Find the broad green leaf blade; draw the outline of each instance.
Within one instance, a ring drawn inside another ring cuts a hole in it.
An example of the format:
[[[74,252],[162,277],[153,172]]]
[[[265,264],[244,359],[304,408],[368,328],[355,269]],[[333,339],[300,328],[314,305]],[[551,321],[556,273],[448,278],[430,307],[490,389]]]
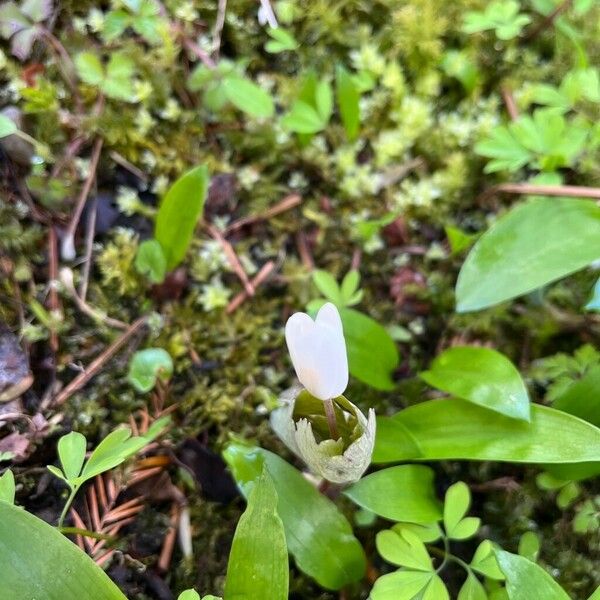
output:
[[[600,600],[600,585],[589,598],[588,600]]]
[[[481,574],[490,579],[500,581],[504,581],[504,576],[499,567],[494,550],[494,546],[490,540],[484,540],[478,547],[474,554],[470,565],[477,573]]]
[[[331,274],[324,270],[317,269],[312,272],[312,279],[314,284],[324,297],[339,306],[342,304],[343,299],[340,293],[340,289],[336,280]]]
[[[391,390],[396,386],[390,375],[397,366],[399,361],[398,351],[394,342],[384,327],[371,318],[353,309],[347,308],[340,308],[340,313],[347,345],[349,368],[351,374],[358,379],[379,390]]]
[[[80,433],[73,431],[59,438],[57,449],[63,471],[68,480],[72,480],[79,476],[85,458],[86,450],[86,438]]]
[[[88,459],[84,466],[81,476],[82,481],[87,480],[101,473],[111,469],[122,463],[127,457],[128,442],[131,442],[131,430],[127,427],[123,427],[115,430],[106,436],[94,450]]]
[[[232,74],[223,81],[223,89],[228,100],[238,109],[255,118],[267,118],[272,116],[274,112],[274,106],[273,101],[270,95],[258,85],[247,79]]]
[[[336,70],[336,93],[340,114],[348,139],[351,141],[355,140],[358,135],[360,123],[360,107],[359,109],[360,94],[352,78],[346,69],[342,66],[338,66]]]
[[[324,129],[325,124],[316,109],[309,104],[301,100],[297,100],[294,104],[291,109],[281,120],[281,125],[291,131],[302,134],[311,134],[316,133]]]
[[[237,526],[229,558],[224,594],[228,600],[263,600],[267,598],[274,600],[287,600],[288,594],[289,565],[283,524],[277,513],[277,492],[267,471],[263,468],[263,473],[254,485],[248,496],[248,505]]]
[[[600,460],[600,429],[578,418],[544,406],[533,404],[530,424],[512,419],[459,399],[445,399],[428,401],[401,411],[392,417],[379,417],[377,425],[377,431],[373,462],[380,463],[414,460],[443,460],[447,459],[488,460],[530,463],[586,463]],[[406,442],[406,430],[410,431],[414,443]]]
[[[195,590],[191,589],[183,591],[178,597],[178,600],[201,600],[199,594]]]
[[[428,524],[439,520],[442,516],[440,503],[436,497],[433,485],[434,474],[431,468],[421,465],[402,465],[381,470],[366,476],[343,492],[358,505],[378,515],[391,520],[423,524]]]
[[[424,589],[431,580],[433,574],[419,571],[400,570],[393,573],[387,574],[377,579],[373,588],[369,596],[370,600],[412,600],[419,597],[419,592]]]
[[[553,407],[560,410],[576,416],[600,427],[600,366],[596,366],[589,369],[581,378],[576,380],[558,397],[553,401]]]
[[[82,551],[54,528],[22,509],[0,501],[0,578],[3,597],[14,599],[77,600],[126,600],[126,598],[102,570]]]
[[[432,386],[458,397],[513,418],[530,421],[530,404],[527,390],[519,372],[509,359],[495,350],[481,347],[454,347],[445,351],[434,360],[429,370],[421,373],[420,377]]]
[[[540,198],[523,203],[502,216],[477,242],[469,254],[459,274],[456,290],[458,312],[466,312],[479,310],[522,295],[564,277],[585,267],[600,257],[600,208],[593,201],[571,198]]]
[[[451,600],[447,589],[442,579],[436,574],[434,574],[427,586],[422,596],[422,600]]]
[[[569,596],[552,578],[544,569],[526,558],[496,548],[496,556],[500,567],[506,578],[506,586],[510,600],[530,600],[537,598],[548,600],[570,600]]]
[[[168,270],[174,269],[183,259],[191,240],[198,220],[202,214],[208,186],[208,168],[203,165],[192,169],[183,175],[170,187],[162,201],[157,215],[155,229],[155,237],[162,247],[166,260]]]
[[[261,475],[263,462],[272,479],[278,495],[277,511],[284,525],[288,549],[301,570],[327,589],[337,590],[363,577],[366,565],[363,549],[353,534],[351,525],[333,503],[319,492],[294,468],[276,455],[263,449],[231,443],[223,454],[242,492],[247,496],[252,483]]]
[[[0,115],[0,138],[2,138],[13,134],[17,131],[17,127],[15,123],[8,117],[4,115]]]
[[[14,504],[15,494],[15,483],[14,476],[11,470],[7,469],[0,477],[0,500],[10,504]]]

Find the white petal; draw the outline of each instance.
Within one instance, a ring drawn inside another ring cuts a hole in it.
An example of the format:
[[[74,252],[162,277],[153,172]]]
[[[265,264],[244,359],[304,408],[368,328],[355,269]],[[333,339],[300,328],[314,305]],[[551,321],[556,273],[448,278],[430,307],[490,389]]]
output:
[[[326,357],[323,360],[323,367],[328,385],[328,398],[334,398],[342,394],[345,390],[348,384],[348,364],[347,353],[341,318],[337,308],[331,303],[327,303],[322,307],[317,315],[316,322],[319,327],[328,330],[328,345]]]
[[[317,314],[315,321],[318,325],[326,325],[330,327],[338,334],[343,335],[343,330],[341,318],[338,310],[334,304],[328,302],[321,307]]]

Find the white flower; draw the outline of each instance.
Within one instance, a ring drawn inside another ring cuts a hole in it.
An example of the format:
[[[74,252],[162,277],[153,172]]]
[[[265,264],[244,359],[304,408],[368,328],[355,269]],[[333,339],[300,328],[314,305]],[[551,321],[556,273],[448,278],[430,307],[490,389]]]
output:
[[[340,315],[336,307],[331,303],[326,303],[319,311],[315,320],[305,313],[296,313],[288,319],[285,329],[286,341],[297,377],[302,384],[313,396],[322,400],[328,400],[340,396],[348,385],[348,365],[346,347]]]

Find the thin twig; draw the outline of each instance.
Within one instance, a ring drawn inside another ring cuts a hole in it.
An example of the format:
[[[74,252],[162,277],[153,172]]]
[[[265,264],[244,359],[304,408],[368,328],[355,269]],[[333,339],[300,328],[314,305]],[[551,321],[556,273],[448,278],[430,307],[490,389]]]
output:
[[[93,247],[95,232],[97,213],[97,198],[94,196],[88,215],[86,230],[86,239],[85,237],[86,247],[84,261],[83,265],[79,290],[79,296],[84,303],[86,299],[91,266]]]
[[[551,26],[558,17],[572,5],[573,0],[566,0],[560,4],[550,13],[534,27],[531,30],[523,39],[524,42],[529,42],[534,39],[547,28]]]
[[[511,120],[514,121],[518,119],[519,115],[517,107],[511,90],[507,87],[502,87],[501,91],[502,97],[506,107],[507,112]]]
[[[97,138],[92,151],[90,162],[88,175],[79,195],[71,220],[65,232],[63,243],[62,254],[65,259],[65,252],[69,258],[73,258],[74,249],[72,245],[75,233],[86,201],[94,181],[99,160],[103,144],[103,138]]]
[[[304,231],[299,231],[296,236],[296,243],[298,251],[303,265],[308,271],[312,271],[314,268],[314,261],[311,253],[309,247],[306,234]]]
[[[95,308],[90,305],[78,295],[73,282],[73,272],[68,268],[63,268],[60,272],[60,280],[64,287],[76,304],[79,310],[93,319],[101,322],[110,327],[113,327],[119,329],[127,329],[128,325],[124,322],[110,317],[103,312]]]
[[[216,64],[204,50],[191,40],[187,38],[183,32],[180,29],[179,32],[183,40],[183,43],[186,49],[196,56],[207,68],[212,69],[216,69]]]
[[[146,174],[139,168],[126,159],[120,154],[113,150],[109,152],[109,156],[118,164],[133,174],[145,184],[149,183],[148,182],[148,178]]]
[[[233,247],[225,238],[218,228],[211,224],[206,224],[206,228],[212,238],[220,243],[227,258],[232,268],[242,283],[248,295],[254,295],[254,288],[250,282],[246,273]]]
[[[260,270],[252,280],[251,283],[254,289],[258,288],[271,274],[275,267],[274,261],[268,261]],[[229,314],[233,313],[249,296],[245,291],[239,293],[231,300],[226,309],[226,313]]]
[[[87,368],[74,379],[61,391],[55,396],[52,402],[52,406],[60,406],[74,393],[86,385],[103,367],[129,340],[134,335],[146,325],[146,317],[142,317],[138,319],[95,359],[90,364]]]
[[[172,556],[178,528],[179,518],[182,508],[176,501],[172,505],[170,525],[164,540],[157,565],[158,570],[163,573],[168,571]]]
[[[48,300],[48,304],[53,316],[60,311],[60,302],[56,288],[58,276],[58,262],[57,239],[56,233],[53,226],[50,226],[48,238],[49,248],[49,259],[48,277],[49,283]],[[50,332],[50,348],[55,354],[58,350],[59,344],[58,333],[53,327]]]
[[[225,230],[225,236],[245,226],[272,218],[301,204],[302,200],[301,196],[297,194],[290,194],[264,212],[254,216],[245,217],[237,220],[228,226]]]
[[[215,60],[218,60],[220,49],[221,41],[221,37],[224,25],[226,12],[227,0],[218,0],[218,10],[214,28],[213,32],[213,36],[212,53]]]
[[[390,168],[386,171],[380,174],[378,174],[375,183],[375,193],[379,193],[381,190],[396,184],[404,178],[411,172],[424,166],[426,161],[421,157],[417,157],[407,161],[407,162]]]
[[[596,199],[600,199],[600,188],[596,188],[580,186],[542,185],[523,183],[507,183],[494,186],[485,191],[477,198],[477,202],[483,203],[493,196],[500,193],[521,194],[530,194],[552,196],[564,196]]]

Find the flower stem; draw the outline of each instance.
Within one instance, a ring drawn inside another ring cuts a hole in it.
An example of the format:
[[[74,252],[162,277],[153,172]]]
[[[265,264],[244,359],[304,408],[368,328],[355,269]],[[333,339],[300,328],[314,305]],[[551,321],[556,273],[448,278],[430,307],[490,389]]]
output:
[[[338,431],[335,413],[332,399],[324,400],[324,407],[331,438],[335,440],[338,440],[340,436]]]
[[[73,501],[78,490],[78,487],[74,486],[71,490],[58,521],[58,528],[61,529],[62,527],[68,511]]]

